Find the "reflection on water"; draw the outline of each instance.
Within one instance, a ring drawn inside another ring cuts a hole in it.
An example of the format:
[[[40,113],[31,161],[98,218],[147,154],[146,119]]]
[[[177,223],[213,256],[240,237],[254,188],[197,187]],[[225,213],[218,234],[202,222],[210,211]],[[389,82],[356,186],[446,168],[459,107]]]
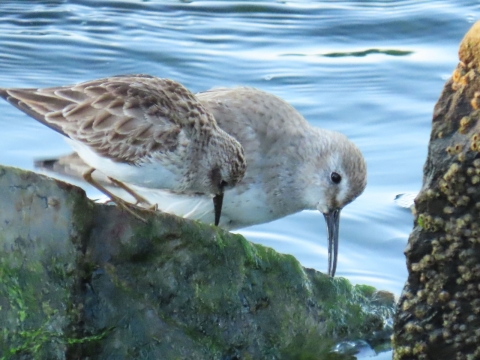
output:
[[[367,190],[360,198],[343,210],[341,224],[338,276],[344,276],[356,283],[367,283],[399,294],[407,275],[403,252],[412,224],[411,212],[396,205],[394,199],[397,194],[418,191],[421,185],[422,167],[426,156],[432,110],[445,81],[456,64],[458,43],[473,21],[479,17],[480,7],[477,1],[356,1],[266,1],[262,2],[236,1],[170,1],[161,3],[145,1],[23,1],[3,0],[1,4],[0,41],[0,87],[41,87],[72,83],[116,74],[143,73],[176,79],[195,92],[213,87],[240,85],[257,87],[282,97],[295,106],[313,125],[343,132],[361,148],[367,160],[369,174]],[[326,233],[323,216],[315,212],[306,211],[280,220],[240,231],[249,239],[296,256],[303,265],[325,271],[327,266]],[[56,156],[68,153],[69,149],[59,136],[2,102],[0,106],[1,119],[0,163],[32,169],[34,158]],[[89,195],[96,195],[96,191],[88,187]]]
[[[386,49],[369,49],[367,50],[351,52],[335,52],[323,54],[323,56],[330,57],[343,57],[350,56],[361,57],[366,56],[372,54],[382,54],[394,56],[403,56],[410,55],[414,53],[413,51],[392,50]]]

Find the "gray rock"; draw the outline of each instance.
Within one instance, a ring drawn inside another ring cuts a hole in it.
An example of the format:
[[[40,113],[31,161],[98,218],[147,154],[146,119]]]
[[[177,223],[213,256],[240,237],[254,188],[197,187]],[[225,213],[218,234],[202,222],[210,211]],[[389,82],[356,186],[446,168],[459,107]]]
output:
[[[459,53],[460,61],[451,78],[446,84],[434,110],[428,156],[424,169],[423,188],[415,200],[416,206],[415,224],[406,252],[409,276],[400,299],[394,325],[394,359],[430,359],[435,360],[450,359],[480,359],[480,184],[480,79],[479,75],[480,53],[480,22],[476,22],[462,41]]]
[[[243,238],[214,227],[165,214],[142,211],[141,215],[148,220],[146,224],[115,206],[96,204],[87,199],[81,189],[31,172],[0,166],[0,358],[17,359],[294,359],[344,358],[336,353],[328,355],[336,342],[351,339],[365,339],[377,344],[388,342],[389,335],[388,319],[392,316],[394,304],[393,295],[365,286],[353,286],[343,278],[332,279],[321,273],[301,267],[294,257],[277,253],[272,249],[250,243]]]

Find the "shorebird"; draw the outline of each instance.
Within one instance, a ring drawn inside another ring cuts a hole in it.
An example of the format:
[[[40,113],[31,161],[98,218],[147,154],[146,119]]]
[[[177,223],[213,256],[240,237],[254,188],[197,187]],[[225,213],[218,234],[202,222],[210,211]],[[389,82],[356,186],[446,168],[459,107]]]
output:
[[[327,225],[328,239],[328,274],[333,277],[336,272],[338,248],[340,210],[362,193],[366,185],[366,165],[360,150],[341,133],[312,127],[297,110],[281,99],[271,94],[251,88],[239,87],[230,89],[219,88],[196,94],[197,98],[208,111],[213,114],[219,126],[243,145],[248,166],[244,178],[234,187],[225,192],[222,216],[219,226],[232,230],[267,222],[307,209],[317,209],[323,214]],[[153,203],[158,203],[161,210],[211,224],[214,218],[208,197],[201,195],[155,190],[134,186],[133,190]],[[76,154],[65,157],[36,163],[41,167],[74,177],[85,166]],[[123,196],[129,196],[113,185],[108,183],[108,179],[98,179]]]
[[[112,182],[132,195],[137,202],[148,206],[153,205],[131,188],[135,185],[145,188],[164,189],[182,193],[197,193],[213,200],[214,224],[219,225],[224,191],[234,186],[242,179],[246,167],[243,149],[238,141],[219,128],[212,114],[206,110],[191,92],[175,81],[144,75],[127,75],[100,79],[67,86],[38,89],[0,89],[0,96],[19,109],[45,125],[65,136],[72,147],[87,165],[82,175],[85,180],[108,196],[119,205],[136,215],[125,201],[114,195],[92,177],[92,173],[97,170],[103,173]]]

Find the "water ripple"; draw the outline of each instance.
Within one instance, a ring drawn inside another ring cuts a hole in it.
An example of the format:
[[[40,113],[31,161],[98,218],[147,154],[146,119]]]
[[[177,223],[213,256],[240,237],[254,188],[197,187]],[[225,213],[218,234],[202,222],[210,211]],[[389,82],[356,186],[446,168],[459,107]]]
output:
[[[476,1],[284,1],[152,1],[30,0],[26,1],[2,0],[0,28],[0,87],[36,87],[66,84],[115,74],[144,73],[173,78],[196,92],[216,86],[254,86],[283,97],[300,111],[313,125],[342,131],[358,144],[367,159],[369,175],[366,192],[342,212],[338,273],[356,282],[363,282],[400,293],[406,274],[403,250],[412,226],[412,214],[394,204],[395,194],[419,191],[429,135],[432,110],[445,81],[456,65],[458,43],[473,21],[480,17],[480,4]],[[325,270],[327,261],[325,226],[321,213],[309,211],[242,231],[248,238],[296,256],[305,266]],[[3,102],[0,105],[1,119],[0,163],[32,169],[34,158],[58,156],[69,151],[60,136],[37,124]],[[95,191],[88,188],[89,195],[96,196]]]

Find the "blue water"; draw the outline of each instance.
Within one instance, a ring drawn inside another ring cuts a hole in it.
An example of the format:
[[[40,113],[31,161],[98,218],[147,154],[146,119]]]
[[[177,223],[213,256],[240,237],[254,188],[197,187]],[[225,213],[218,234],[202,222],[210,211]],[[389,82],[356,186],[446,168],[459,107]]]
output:
[[[342,212],[339,261],[337,275],[399,294],[407,276],[403,252],[412,226],[412,213],[394,204],[393,198],[400,193],[418,191],[421,186],[423,165],[426,158],[432,110],[445,82],[456,65],[458,45],[464,34],[480,15],[479,1],[140,1],[129,0],[105,1],[26,1],[1,0],[0,8],[0,87],[43,87],[66,84],[118,74],[143,73],[176,79],[194,92],[217,86],[247,85],[269,91],[287,100],[314,125],[343,132],[362,149],[368,164],[368,185],[364,194]],[[326,232],[323,216],[317,212],[306,211],[270,223],[249,228],[241,231],[249,240],[270,246],[281,252],[295,255],[304,266],[326,271],[327,265]],[[33,159],[65,155],[70,150],[59,135],[22,114],[7,103],[0,101],[0,163],[33,170]],[[88,195],[95,196],[98,192],[88,187]]]

